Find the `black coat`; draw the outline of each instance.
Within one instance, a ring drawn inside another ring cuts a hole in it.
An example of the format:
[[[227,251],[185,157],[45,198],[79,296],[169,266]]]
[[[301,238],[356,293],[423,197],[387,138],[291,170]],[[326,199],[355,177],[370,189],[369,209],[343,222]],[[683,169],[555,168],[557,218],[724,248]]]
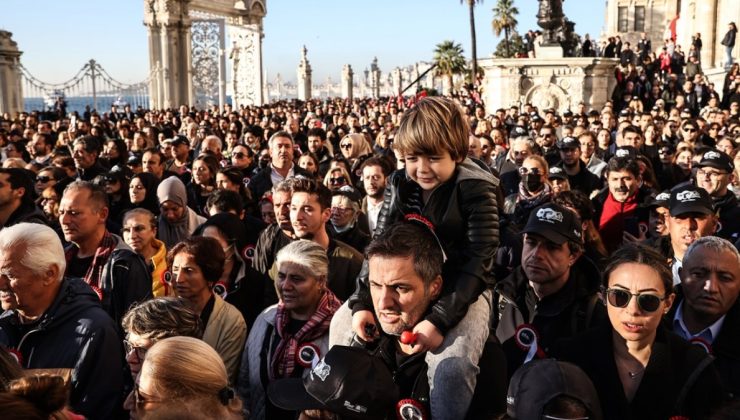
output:
[[[726,315],[719,333],[711,345],[712,353],[715,358],[715,363],[724,387],[725,393],[728,397],[736,401],[740,398],[740,336],[737,331],[740,331],[740,300],[737,300],[729,310]],[[672,328],[676,310],[683,301],[682,291],[680,285],[676,289],[677,297],[672,309],[666,316],[666,326]]]
[[[48,368],[67,368],[72,370],[70,405],[74,411],[91,419],[104,419],[115,418],[121,405],[124,380],[124,358],[121,340],[113,321],[100,306],[100,300],[94,291],[80,279],[65,278],[55,299],[36,324],[26,328],[19,324],[18,315],[15,311],[6,311],[0,318],[0,344],[17,350],[22,354],[23,368],[31,369]]]
[[[265,193],[271,190],[273,186],[271,176],[272,168],[269,164],[267,167],[262,169],[253,177],[251,179],[248,186],[252,193],[253,199],[259,201]],[[293,169],[296,176],[300,175],[310,179],[315,178],[302,168],[294,164]]]
[[[435,231],[448,258],[444,264],[442,276],[445,280],[441,296],[426,319],[430,321],[444,334],[462,320],[468,308],[494,280],[491,275],[496,249],[499,243],[499,220],[496,202],[496,191],[498,180],[471,160],[467,159],[458,164],[453,178],[436,188],[425,205],[420,205],[421,189],[417,183],[408,178],[404,170],[395,171],[390,177],[386,188],[384,201],[374,235],[379,235],[394,223],[402,220],[406,214],[420,213],[435,226]],[[348,302],[354,313],[359,310],[373,310],[369,292],[367,261],[357,282],[357,290]]]
[[[715,409],[723,402],[722,387],[718,373],[713,363],[701,366],[708,356],[700,347],[692,345],[662,327],[658,328],[651,355],[637,391],[631,401],[627,400],[616,366],[612,339],[613,329],[609,323],[604,324],[581,335],[558,343],[553,353],[556,358],[576,364],[589,376],[598,392],[605,420],[667,419],[675,415],[683,415],[693,419],[706,419],[710,410]],[[692,373],[697,369],[701,370],[694,382],[688,386],[688,391],[682,405],[677,399]]]

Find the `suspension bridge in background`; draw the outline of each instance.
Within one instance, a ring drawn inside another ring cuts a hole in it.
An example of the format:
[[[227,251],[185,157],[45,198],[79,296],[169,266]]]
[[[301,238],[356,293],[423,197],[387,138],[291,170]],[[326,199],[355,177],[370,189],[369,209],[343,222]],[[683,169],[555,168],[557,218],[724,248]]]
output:
[[[120,109],[129,104],[134,111],[139,106],[145,109],[150,108],[149,87],[149,78],[143,81],[131,84],[123,83],[115,79],[95,60],[91,59],[83,65],[79,71],[71,78],[61,83],[53,83],[45,82],[32,75],[23,65],[19,65],[24,99],[24,110],[29,111],[37,110],[48,112],[58,111],[63,101],[67,112],[75,111],[82,112],[86,106],[101,113],[109,110],[111,105],[117,105]]]

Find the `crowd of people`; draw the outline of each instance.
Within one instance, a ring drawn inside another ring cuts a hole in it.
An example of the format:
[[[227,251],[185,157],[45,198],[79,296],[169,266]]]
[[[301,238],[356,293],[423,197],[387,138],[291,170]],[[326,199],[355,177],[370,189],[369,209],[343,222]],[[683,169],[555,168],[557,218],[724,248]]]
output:
[[[656,101],[645,109],[619,98],[596,110],[583,105],[561,112],[526,104],[489,113],[473,97],[288,101],[238,108],[143,110],[74,113],[56,121],[41,120],[35,112],[0,117],[0,303],[0,408],[4,418],[235,418],[268,419],[399,418],[403,419],[578,418],[608,419],[735,418],[740,414],[740,302],[740,154],[740,74],[735,66],[723,95]],[[691,84],[672,72],[669,79]]]

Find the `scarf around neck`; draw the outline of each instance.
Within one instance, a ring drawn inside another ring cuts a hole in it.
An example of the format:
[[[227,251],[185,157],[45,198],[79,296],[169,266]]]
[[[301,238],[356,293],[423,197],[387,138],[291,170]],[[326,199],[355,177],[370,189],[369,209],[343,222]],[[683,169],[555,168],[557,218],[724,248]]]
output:
[[[286,328],[290,320],[289,314],[282,301],[278,304],[275,322],[275,329],[281,339],[272,357],[270,375],[271,380],[290,377],[295,369],[296,355],[300,344],[312,341],[324,335],[328,332],[331,320],[334,314],[338,310],[342,303],[331,291],[327,289],[321,299],[316,310],[298,332],[293,335],[289,335]]]

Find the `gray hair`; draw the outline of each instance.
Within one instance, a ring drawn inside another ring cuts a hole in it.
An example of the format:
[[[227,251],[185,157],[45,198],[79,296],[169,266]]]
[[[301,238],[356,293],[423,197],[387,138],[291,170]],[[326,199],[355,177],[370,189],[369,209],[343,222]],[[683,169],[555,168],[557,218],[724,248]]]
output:
[[[283,247],[278,253],[276,259],[276,266],[279,268],[282,263],[287,262],[293,263],[302,267],[312,276],[327,278],[329,262],[327,255],[326,250],[315,242],[308,240],[297,240]]]
[[[145,208],[141,208],[137,207],[130,210],[124,213],[122,221],[124,223],[131,217],[140,215],[145,217],[149,223],[152,228],[157,228],[157,218],[155,214]]]
[[[725,239],[714,236],[705,236],[707,237],[702,237],[690,244],[684,255],[683,262],[683,266],[687,265],[687,262],[692,258],[694,253],[701,247],[706,247],[715,252],[720,253],[724,251],[731,253],[736,259],[738,264],[740,264],[740,253],[738,250],[732,243]]]
[[[515,138],[510,141],[511,146],[512,146],[517,142],[522,142],[528,145],[531,150],[535,150],[536,146],[535,142],[531,137],[527,136],[520,136]]]
[[[42,276],[52,266],[56,266],[59,270],[58,281],[63,278],[66,268],[66,261],[61,240],[53,229],[45,225],[32,223],[20,223],[0,230],[0,253],[6,253],[14,249],[25,249],[19,261],[22,266],[30,270],[37,276]]]

